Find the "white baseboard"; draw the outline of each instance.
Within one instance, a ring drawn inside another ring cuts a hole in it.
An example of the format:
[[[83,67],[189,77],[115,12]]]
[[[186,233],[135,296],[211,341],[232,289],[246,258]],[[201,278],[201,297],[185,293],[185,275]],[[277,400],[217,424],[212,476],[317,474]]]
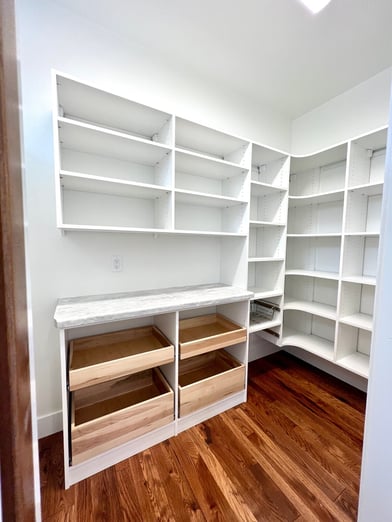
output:
[[[53,413],[38,417],[38,438],[40,439],[60,431],[62,431],[62,414],[61,410]]]

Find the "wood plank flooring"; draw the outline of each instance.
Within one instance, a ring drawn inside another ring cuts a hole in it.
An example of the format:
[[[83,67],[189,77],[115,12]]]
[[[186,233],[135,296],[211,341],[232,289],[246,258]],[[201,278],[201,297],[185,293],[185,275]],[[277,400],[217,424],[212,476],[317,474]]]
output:
[[[85,522],[226,521],[284,521],[338,521],[356,521],[365,405],[365,394],[313,368],[284,352],[250,363],[248,402],[214,418],[90,478],[65,491],[63,487],[62,438],[57,434],[40,441],[41,485],[43,522]]]

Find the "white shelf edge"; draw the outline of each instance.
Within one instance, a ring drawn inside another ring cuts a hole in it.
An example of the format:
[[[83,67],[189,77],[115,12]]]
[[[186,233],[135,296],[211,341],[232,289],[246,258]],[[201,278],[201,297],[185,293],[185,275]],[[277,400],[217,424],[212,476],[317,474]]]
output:
[[[219,158],[194,151],[190,149],[181,148],[176,145],[174,149],[175,153],[180,153],[192,157],[199,159],[205,160],[211,162],[224,166],[228,166],[239,170],[245,172],[250,170],[246,167],[239,164],[235,163],[225,160]]]
[[[336,321],[337,317],[337,313],[336,309],[332,306],[303,300],[296,299],[289,297],[285,297],[283,309],[286,310],[296,310],[305,312],[322,317],[332,320]]]
[[[157,142],[129,134],[117,131],[107,128],[99,126],[89,123],[82,122],[71,118],[63,117],[58,117],[57,119],[58,123],[63,123],[68,125],[77,127],[112,136],[147,145],[154,147],[159,148],[169,153],[172,149],[170,146]]]
[[[286,270],[285,274],[286,276],[295,275],[309,277],[313,277],[323,279],[335,280],[339,280],[339,274],[337,273],[323,272],[319,271],[315,271],[296,269],[288,269],[290,270]]]
[[[296,346],[327,360],[333,362],[334,348],[334,344],[333,342],[311,334],[307,334],[285,327],[284,326],[281,345],[292,346]]]
[[[342,189],[331,191],[321,192],[313,194],[307,195],[290,195],[289,193],[289,201],[303,201],[309,199],[314,199],[332,196],[339,195],[337,196],[341,195],[344,196],[345,189],[343,187]],[[306,157],[308,156],[303,156]]]
[[[299,233],[301,234],[287,234],[287,237],[296,238],[309,238],[316,237],[314,238],[333,237],[341,237],[343,233],[303,233],[305,234]]]
[[[345,232],[344,235],[348,237],[376,237],[380,236],[380,232]]]
[[[237,233],[232,233],[208,231],[196,231],[190,230],[168,229],[144,228],[125,227],[111,226],[89,225],[63,224],[56,227],[65,232],[102,232],[135,233],[147,233],[169,235],[192,235],[207,236],[230,237],[246,238],[247,234]]]
[[[251,263],[256,263],[261,262],[259,263],[268,262],[282,262],[286,259],[285,258],[269,257],[250,257],[252,258],[248,258],[248,262]]]
[[[376,277],[374,276],[342,276],[341,280],[344,282],[349,282],[374,286],[376,285]]]
[[[251,183],[251,193],[253,187],[256,187],[261,189],[265,189],[269,192],[288,192],[288,188],[285,188],[266,183],[252,180]]]
[[[275,327],[279,327],[281,325],[281,321],[282,320],[279,319],[275,320],[266,320],[265,322],[257,323],[250,324],[249,329],[249,333],[255,333],[267,329]]]
[[[283,295],[283,290],[282,288],[278,289],[268,290],[260,288],[255,287],[252,287],[248,288],[249,291],[254,293],[254,297],[251,300],[266,298],[271,297],[278,297]]]
[[[352,372],[364,378],[368,378],[369,374],[369,357],[364,354],[358,353],[360,352],[356,352],[335,360],[335,364]]]
[[[171,192],[171,188],[160,185],[139,182],[135,182],[118,178],[113,178],[101,176],[86,174],[78,172],[70,171],[61,169],[59,172],[59,176],[64,176],[70,178],[88,180],[93,182],[95,181],[102,182],[115,185],[123,185],[128,187],[143,188],[161,191],[164,192]]]
[[[380,181],[373,183],[369,183],[352,186],[348,186],[347,189],[348,193],[350,191],[356,191],[369,189],[376,188],[380,188],[382,193],[384,182],[381,182]]]
[[[360,313],[356,313],[350,315],[344,316],[339,319],[340,323],[362,329],[372,332],[373,330],[373,320],[372,316],[366,314]]]
[[[249,202],[246,200],[236,198],[218,195],[207,193],[189,190],[185,189],[181,189],[175,188],[174,190],[175,194],[181,194],[199,197],[199,198],[208,200],[209,199],[219,201],[236,204],[246,204]]]
[[[250,220],[249,223],[250,227],[285,227],[286,225],[286,223],[279,222],[277,223],[265,221]]]

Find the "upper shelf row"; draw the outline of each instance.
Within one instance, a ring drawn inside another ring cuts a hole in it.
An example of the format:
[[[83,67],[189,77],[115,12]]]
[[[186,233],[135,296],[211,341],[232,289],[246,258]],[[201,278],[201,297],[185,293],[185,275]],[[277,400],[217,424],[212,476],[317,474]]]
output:
[[[297,219],[314,215],[313,206],[338,201],[342,207],[345,190],[349,190],[350,207],[362,214],[371,196],[381,197],[385,156],[386,130],[308,157],[294,157],[206,127],[83,84],[61,75],[56,75],[58,112],[55,116],[58,147],[57,162],[58,182],[58,206],[62,214],[59,225],[78,223],[79,192],[88,193],[94,208],[99,203],[96,194],[117,197],[113,202],[115,208],[119,197],[130,198],[141,204],[141,200],[155,200],[155,217],[150,224],[142,219],[140,227],[132,218],[125,224],[115,221],[108,224],[115,227],[164,229],[169,228],[183,229],[196,229],[182,218],[182,207],[196,206],[198,222],[202,207],[227,209],[250,203],[250,224],[285,224],[288,203]],[[243,209],[234,210],[235,226],[217,223],[227,219],[221,211],[216,217],[217,225],[207,225],[207,231],[246,234],[246,216]],[[90,225],[101,225],[100,220],[90,219]],[[357,222],[357,214],[347,217]],[[80,215],[80,223],[85,223],[85,215]],[[70,223],[66,220],[67,214],[72,217]],[[347,170],[347,156],[351,159]],[[305,206],[304,211],[294,209]],[[303,233],[302,224],[298,232]]]

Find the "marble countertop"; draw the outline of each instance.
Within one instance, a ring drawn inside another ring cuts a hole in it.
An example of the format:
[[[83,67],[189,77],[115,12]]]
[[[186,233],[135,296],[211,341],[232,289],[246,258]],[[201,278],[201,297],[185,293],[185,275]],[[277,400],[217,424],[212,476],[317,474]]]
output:
[[[56,308],[54,316],[55,323],[58,328],[65,329],[128,319],[145,316],[233,302],[251,299],[254,294],[244,289],[220,284],[211,284],[163,289],[149,291],[66,298],[59,299]]]

